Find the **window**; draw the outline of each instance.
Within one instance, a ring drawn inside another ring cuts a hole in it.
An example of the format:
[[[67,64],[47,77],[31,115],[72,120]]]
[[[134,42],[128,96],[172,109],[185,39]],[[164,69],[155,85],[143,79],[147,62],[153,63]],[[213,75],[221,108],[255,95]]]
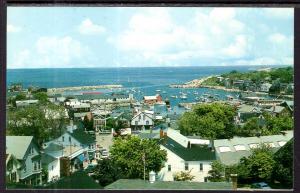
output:
[[[35,161],[33,165],[34,165],[34,171],[38,170],[37,169],[37,163]]]
[[[71,137],[69,137],[69,142],[71,142]]]
[[[204,182],[208,182],[208,178],[206,176],[204,179]]]
[[[189,170],[189,164],[187,163],[185,163],[185,170]]]
[[[62,142],[64,142],[64,136],[62,136]]]
[[[51,170],[53,171],[54,170],[54,166],[52,164]]]
[[[35,148],[31,147],[30,152],[30,154],[34,154],[34,149]]]
[[[146,121],[146,125],[149,125],[149,121]]]
[[[135,125],[138,125],[138,121],[135,121]]]
[[[23,168],[24,173],[26,173],[27,169],[25,164],[24,166],[24,170]]]
[[[168,171],[171,171],[171,165],[168,165]]]
[[[41,169],[41,161],[39,161],[38,164],[38,169]]]
[[[200,163],[200,171],[203,171],[203,163]]]

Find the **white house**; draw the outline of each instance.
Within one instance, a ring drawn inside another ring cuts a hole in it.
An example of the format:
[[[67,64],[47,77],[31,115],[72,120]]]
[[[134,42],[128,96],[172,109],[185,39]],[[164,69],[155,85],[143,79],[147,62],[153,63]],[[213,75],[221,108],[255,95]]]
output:
[[[154,121],[152,120],[154,120],[153,113],[151,113],[148,111],[144,111],[142,112],[138,112],[131,120],[131,124],[132,128],[140,129],[143,128],[149,128],[153,126],[154,125]]]
[[[273,85],[269,83],[263,83],[260,88],[260,91],[263,92],[269,92],[270,87]]]
[[[47,171],[47,182],[52,182],[50,181],[56,180],[60,178],[60,163],[59,158],[54,157],[46,153],[43,153],[42,156],[42,160],[41,158],[42,163],[42,167]]]
[[[21,166],[18,170],[18,180],[20,183],[34,185],[38,185],[42,183],[41,166],[41,158],[40,151],[33,139],[33,136],[6,136],[6,154],[12,154],[18,161],[21,165]]]
[[[195,139],[191,139],[182,135],[177,131],[169,128],[166,133],[166,136],[160,139],[160,148],[167,151],[167,160],[164,166],[158,174],[158,178],[163,181],[173,181],[175,173],[182,171],[190,171],[194,177],[193,181],[202,182],[206,182],[208,175],[208,171],[211,170],[211,164],[215,159],[215,153],[210,146],[209,140]]]

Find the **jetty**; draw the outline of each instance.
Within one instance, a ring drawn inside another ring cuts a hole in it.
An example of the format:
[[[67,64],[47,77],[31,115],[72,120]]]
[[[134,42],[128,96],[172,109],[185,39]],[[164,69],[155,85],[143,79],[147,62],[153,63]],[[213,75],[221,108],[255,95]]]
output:
[[[84,86],[68,87],[53,88],[49,88],[48,91],[48,93],[59,93],[67,91],[76,91],[87,90],[104,89],[108,89],[121,88],[124,86],[120,85],[97,85],[93,86]]]
[[[171,88],[197,88],[201,87],[202,82],[203,82],[208,79],[212,77],[213,76],[209,76],[204,78],[199,79],[195,79],[191,81],[187,82],[183,84],[172,84],[168,86]]]

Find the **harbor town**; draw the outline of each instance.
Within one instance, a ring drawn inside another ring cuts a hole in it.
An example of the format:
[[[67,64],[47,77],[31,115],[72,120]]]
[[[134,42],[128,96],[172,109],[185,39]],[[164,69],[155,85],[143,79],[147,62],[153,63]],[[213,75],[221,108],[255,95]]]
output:
[[[6,110],[7,117],[6,140],[6,188],[11,189],[23,189],[27,188],[44,189],[212,189],[289,189],[293,183],[293,170],[294,88],[293,77],[294,69],[290,67],[274,68],[276,67],[246,72],[231,71],[223,74],[204,77],[179,84],[171,84],[167,87],[158,88],[150,94],[137,87],[126,87],[118,84],[48,88],[33,85],[24,87],[22,83],[15,83],[8,85],[6,96],[7,101]]]

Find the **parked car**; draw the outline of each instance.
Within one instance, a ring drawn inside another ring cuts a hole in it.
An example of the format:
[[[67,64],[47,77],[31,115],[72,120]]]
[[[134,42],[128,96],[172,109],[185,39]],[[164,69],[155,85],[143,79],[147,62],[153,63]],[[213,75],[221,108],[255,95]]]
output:
[[[260,183],[253,183],[251,186],[251,188],[258,189],[271,189],[271,188],[267,183],[263,182],[258,182]]]

